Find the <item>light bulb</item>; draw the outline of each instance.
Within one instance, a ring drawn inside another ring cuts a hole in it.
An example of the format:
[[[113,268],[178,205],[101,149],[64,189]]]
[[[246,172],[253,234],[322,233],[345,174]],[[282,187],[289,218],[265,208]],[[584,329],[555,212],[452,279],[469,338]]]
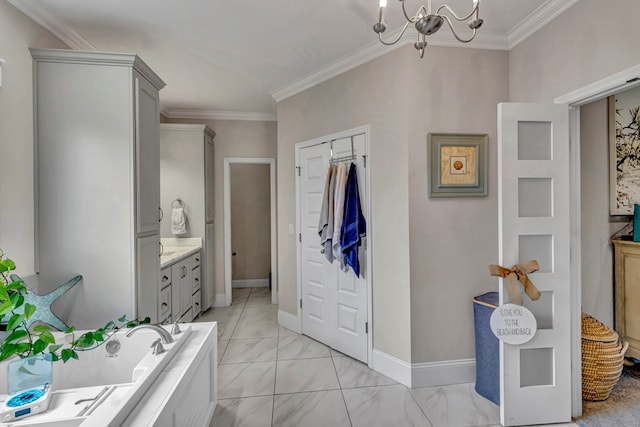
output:
[[[387,5],[387,0],[380,0],[380,8],[385,8]],[[475,1],[477,0],[473,0]]]

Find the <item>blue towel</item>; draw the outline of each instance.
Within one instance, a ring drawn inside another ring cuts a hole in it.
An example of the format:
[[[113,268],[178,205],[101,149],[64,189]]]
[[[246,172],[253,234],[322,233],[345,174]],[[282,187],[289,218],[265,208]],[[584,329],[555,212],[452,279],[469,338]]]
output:
[[[352,267],[357,277],[360,277],[360,269],[358,255],[358,248],[361,244],[361,237],[366,236],[366,222],[361,209],[358,187],[356,167],[353,162],[349,169],[345,194],[344,212],[343,221],[341,229],[341,246],[344,256],[346,264]]]

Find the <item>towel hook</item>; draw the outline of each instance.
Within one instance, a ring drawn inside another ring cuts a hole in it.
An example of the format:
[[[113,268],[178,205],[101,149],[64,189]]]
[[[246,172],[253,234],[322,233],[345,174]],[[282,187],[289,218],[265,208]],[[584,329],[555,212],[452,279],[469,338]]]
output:
[[[181,198],[176,198],[176,199],[172,201],[171,207],[174,209],[179,208],[184,208],[184,204]]]

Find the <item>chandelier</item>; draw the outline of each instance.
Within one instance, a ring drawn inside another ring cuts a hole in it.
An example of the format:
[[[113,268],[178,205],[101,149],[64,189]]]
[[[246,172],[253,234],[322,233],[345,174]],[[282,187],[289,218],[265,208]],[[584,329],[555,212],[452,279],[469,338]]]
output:
[[[387,4],[387,0],[380,0],[379,20],[373,27],[374,32],[378,34],[380,42],[385,45],[392,45],[398,42],[402,38],[410,24],[414,24],[418,34],[418,38],[414,45],[419,52],[420,58],[423,58],[425,48],[427,45],[426,37],[437,32],[446,21],[455,38],[460,42],[467,43],[475,38],[477,29],[483,24],[483,19],[479,18],[479,8],[480,0],[473,0],[473,7],[470,13],[465,16],[459,17],[448,5],[444,4],[437,8],[434,14],[432,13],[431,0],[428,0],[427,7],[421,6],[418,10],[415,15],[411,16],[407,13],[405,5],[406,0],[399,0],[402,4],[402,10],[407,21],[396,39],[391,41],[384,41],[381,34],[386,30],[386,25],[384,22],[384,14]],[[470,37],[466,38],[459,36],[452,24],[452,18],[458,21],[467,21],[467,25],[472,31]],[[446,14],[442,14],[441,11],[448,13],[451,17]]]

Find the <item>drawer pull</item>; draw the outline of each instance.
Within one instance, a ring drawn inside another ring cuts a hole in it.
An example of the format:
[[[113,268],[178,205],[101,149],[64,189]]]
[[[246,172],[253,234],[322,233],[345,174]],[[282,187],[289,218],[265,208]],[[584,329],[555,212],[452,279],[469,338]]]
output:
[[[164,309],[168,307],[168,304],[165,302],[164,302],[161,304],[161,308]]]
[[[194,281],[199,282],[199,278],[195,277],[197,278],[194,278]]]
[[[195,262],[199,263],[200,261],[200,259],[199,258],[195,258]]]
[[[165,282],[167,282],[169,280],[168,275],[167,277],[166,275],[162,277],[162,281]]]

